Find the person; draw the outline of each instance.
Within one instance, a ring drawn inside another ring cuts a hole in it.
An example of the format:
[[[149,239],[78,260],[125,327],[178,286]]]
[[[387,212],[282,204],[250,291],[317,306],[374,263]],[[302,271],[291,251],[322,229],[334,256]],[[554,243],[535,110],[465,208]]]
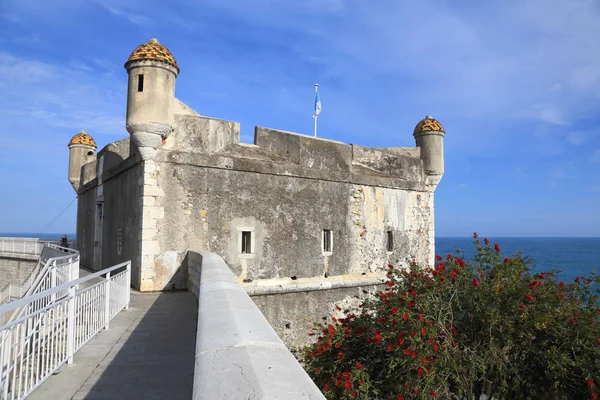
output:
[[[67,238],[67,234],[63,235],[60,241],[59,246],[67,248],[69,247],[68,239]]]

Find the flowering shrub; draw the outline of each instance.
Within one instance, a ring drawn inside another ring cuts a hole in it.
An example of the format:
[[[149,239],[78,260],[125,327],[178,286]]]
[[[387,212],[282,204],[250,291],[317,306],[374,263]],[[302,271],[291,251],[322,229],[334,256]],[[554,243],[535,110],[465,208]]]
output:
[[[591,284],[600,280],[592,274],[567,283],[556,278],[557,270],[542,272],[531,271],[532,261],[520,253],[504,257],[498,244],[491,246],[486,238],[482,244],[474,233],[476,252],[473,262],[466,262],[459,252],[444,257],[436,256],[435,268],[424,268],[413,263],[409,269],[396,269],[390,264],[386,289],[367,297],[358,310],[343,310],[346,317],[316,324],[309,334],[316,341],[301,351],[301,357],[307,371],[328,399],[430,399],[435,398],[478,399],[485,395],[489,399],[597,399],[600,385],[600,313],[598,291],[593,290]]]

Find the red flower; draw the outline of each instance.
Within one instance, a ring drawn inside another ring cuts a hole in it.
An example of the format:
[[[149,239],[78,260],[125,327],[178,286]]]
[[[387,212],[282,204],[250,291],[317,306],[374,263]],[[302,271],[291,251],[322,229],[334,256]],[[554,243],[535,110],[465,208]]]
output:
[[[393,269],[394,268],[392,264],[388,264],[388,268],[391,269]]]
[[[414,337],[415,335],[416,337],[416,332],[415,331],[411,331],[410,335]]]
[[[390,287],[394,286],[395,283],[393,281],[389,281],[388,280],[387,285]]]
[[[525,304],[521,303],[520,306],[520,307],[523,311],[526,307]]]
[[[363,367],[363,366],[360,362],[356,362],[356,366],[358,369],[362,369]]]
[[[350,380],[346,380],[344,384],[345,385],[345,389],[346,391],[350,391],[352,387],[352,384]]]
[[[578,283],[579,281],[580,283],[580,276],[577,276],[574,281]]]
[[[422,368],[418,368],[417,373],[420,377],[421,376],[424,374],[424,370]]]
[[[505,264],[507,264],[511,261],[510,260],[509,258],[505,258],[504,261]]]
[[[433,391],[432,394],[433,397],[437,398],[438,397],[438,393],[435,391]]]
[[[589,380],[588,378],[587,383],[590,388],[592,388],[596,385],[594,383],[590,378]]]
[[[435,256],[437,261],[442,260],[442,256],[438,255]]]
[[[451,278],[455,278],[456,276],[455,272],[453,271],[451,271],[449,275],[450,275]]]
[[[562,288],[566,285],[565,284],[562,280],[559,284],[559,287]]]
[[[596,343],[600,345],[600,338],[596,338]]]
[[[402,394],[398,394],[397,397],[397,399],[395,400],[403,400],[403,398]]]
[[[326,392],[330,391],[331,387],[329,385],[325,385],[323,388],[324,391]]]
[[[316,368],[315,372],[317,373],[315,374],[318,374],[322,371],[321,370],[320,368]]]
[[[402,346],[403,345],[405,340],[403,339],[405,338],[399,338],[398,341],[398,346]]]
[[[500,251],[500,247],[496,242],[495,247],[495,251],[498,253],[500,253],[501,249]]]
[[[393,307],[391,310],[392,315],[393,314],[396,314],[399,310],[397,307]]]
[[[419,314],[418,319],[422,321],[424,317],[423,316],[422,314]]]
[[[406,355],[410,355],[411,351],[408,349],[406,349],[402,352]]]
[[[436,352],[439,348],[438,344],[434,344],[433,348]]]
[[[387,347],[387,351],[389,352],[393,351],[393,347],[394,346],[390,345]]]
[[[473,283],[475,287],[479,287],[480,285],[480,283],[477,277],[476,276],[473,280]]]
[[[421,328],[420,331],[422,335],[426,335],[427,333],[426,329],[425,328]]]
[[[598,398],[597,394],[594,392],[591,393],[591,397],[593,400],[597,400]]]
[[[484,238],[484,241],[487,246],[489,243],[489,239],[488,238]]]
[[[414,290],[410,292],[410,295],[414,297],[415,296],[417,295],[416,290],[415,292]]]
[[[476,232],[474,232],[473,235],[474,238],[478,238],[478,233]]]
[[[409,319],[409,315],[406,313],[405,312],[402,316],[402,317],[404,320],[408,320]]]
[[[525,297],[527,300],[531,301],[533,300],[533,296],[530,294],[526,294]]]

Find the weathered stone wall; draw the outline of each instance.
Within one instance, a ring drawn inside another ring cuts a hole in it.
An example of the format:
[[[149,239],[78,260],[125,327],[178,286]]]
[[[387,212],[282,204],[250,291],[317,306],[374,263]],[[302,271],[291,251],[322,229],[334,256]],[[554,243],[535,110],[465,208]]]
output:
[[[80,187],[78,201],[77,234],[77,245],[81,255],[81,265],[96,271],[125,261],[132,260],[132,285],[139,289],[141,280],[140,267],[141,258],[140,251],[140,243],[142,227],[141,215],[142,211],[141,195],[144,184],[143,173],[143,165],[135,155],[123,160],[128,153],[129,140],[125,139],[106,146],[98,155],[98,169],[96,173],[98,177]],[[102,204],[102,212],[98,209],[98,204]]]
[[[0,290],[9,283],[19,284],[23,283],[33,270],[38,262],[38,256],[34,255],[21,255],[5,253],[0,253]]]
[[[140,202],[143,170],[143,165],[133,159],[121,165],[126,168],[116,172],[112,177],[110,171],[103,178],[103,196],[104,204],[103,208],[102,239],[102,250],[101,269],[130,260],[138,260],[140,251],[139,244],[139,237],[141,229],[141,206]],[[139,263],[132,264],[131,281],[133,286],[139,289],[140,279]]]
[[[77,249],[80,253],[80,265],[83,267],[98,270],[98,268],[94,268],[94,255],[95,241],[94,233],[96,206],[96,194],[95,179],[93,182],[86,185],[87,189],[79,192],[78,197],[77,220],[76,235],[77,241],[76,243]]]

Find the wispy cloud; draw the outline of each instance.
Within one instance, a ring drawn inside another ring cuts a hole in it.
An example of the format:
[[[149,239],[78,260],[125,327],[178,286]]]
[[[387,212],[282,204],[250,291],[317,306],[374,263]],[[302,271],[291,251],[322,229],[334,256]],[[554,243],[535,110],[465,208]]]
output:
[[[597,150],[594,150],[591,161],[594,162],[600,162],[600,149],[595,149]]]
[[[141,14],[123,11],[119,9],[112,7],[107,7],[107,10],[111,13],[117,16],[122,17],[126,19],[133,24],[140,25],[149,25],[152,21],[151,19]]]

